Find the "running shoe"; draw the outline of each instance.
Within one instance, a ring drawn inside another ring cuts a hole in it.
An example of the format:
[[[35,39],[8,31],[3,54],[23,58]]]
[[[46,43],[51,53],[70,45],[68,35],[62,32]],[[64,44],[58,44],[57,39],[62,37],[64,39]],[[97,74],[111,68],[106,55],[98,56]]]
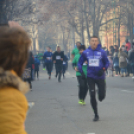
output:
[[[86,105],[87,104],[83,101],[82,100],[82,105]]]
[[[99,121],[99,116],[97,115],[96,114],[93,120],[94,122]]]
[[[83,103],[82,99],[81,101],[80,99],[78,103],[82,105]]]

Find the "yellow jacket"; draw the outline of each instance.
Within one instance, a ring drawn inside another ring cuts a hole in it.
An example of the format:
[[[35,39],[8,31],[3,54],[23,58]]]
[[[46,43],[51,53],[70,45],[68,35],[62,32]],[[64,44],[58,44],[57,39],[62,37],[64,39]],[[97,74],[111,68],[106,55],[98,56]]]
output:
[[[25,96],[23,95],[29,90],[29,86],[18,77],[15,73],[16,72],[10,71],[3,71],[1,68],[0,71],[0,134],[26,134],[24,127],[24,123],[26,118],[26,113],[28,108],[28,104]]]

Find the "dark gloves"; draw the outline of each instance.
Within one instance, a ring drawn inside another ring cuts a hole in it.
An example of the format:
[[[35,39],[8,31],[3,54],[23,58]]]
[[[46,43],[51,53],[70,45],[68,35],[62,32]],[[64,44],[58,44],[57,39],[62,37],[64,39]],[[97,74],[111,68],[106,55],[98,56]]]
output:
[[[101,77],[103,74],[104,76],[104,71],[106,71],[106,69],[104,68],[102,69],[98,72],[98,76]]]

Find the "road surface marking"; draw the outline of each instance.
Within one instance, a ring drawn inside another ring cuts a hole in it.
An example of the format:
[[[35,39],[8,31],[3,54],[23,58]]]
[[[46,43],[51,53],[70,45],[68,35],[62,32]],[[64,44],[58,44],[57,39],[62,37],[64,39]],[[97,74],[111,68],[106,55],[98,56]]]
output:
[[[124,90],[120,90],[123,92],[130,93],[134,93],[134,91]]]

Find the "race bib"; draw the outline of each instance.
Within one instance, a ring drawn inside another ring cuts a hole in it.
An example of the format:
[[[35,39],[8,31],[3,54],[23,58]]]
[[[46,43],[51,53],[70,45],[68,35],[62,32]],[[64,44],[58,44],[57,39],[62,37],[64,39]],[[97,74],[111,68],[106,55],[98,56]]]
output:
[[[64,66],[66,63],[67,62],[63,62]]]
[[[56,56],[56,59],[59,60],[61,59],[61,56]]]
[[[94,67],[99,67],[99,59],[89,59],[89,66]]]
[[[87,63],[83,63],[84,66],[88,64]]]
[[[52,59],[50,58],[52,57],[47,57],[48,60]]]

